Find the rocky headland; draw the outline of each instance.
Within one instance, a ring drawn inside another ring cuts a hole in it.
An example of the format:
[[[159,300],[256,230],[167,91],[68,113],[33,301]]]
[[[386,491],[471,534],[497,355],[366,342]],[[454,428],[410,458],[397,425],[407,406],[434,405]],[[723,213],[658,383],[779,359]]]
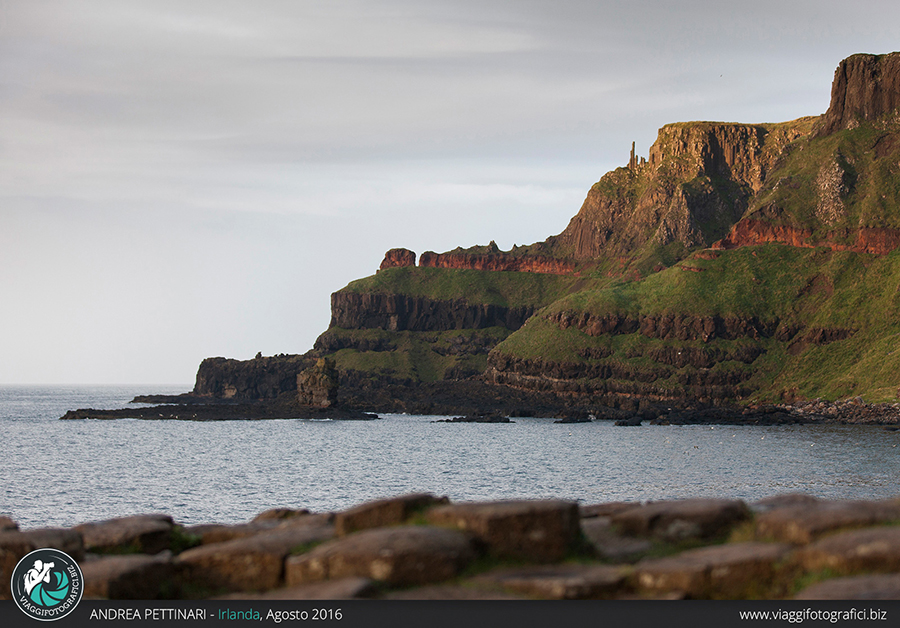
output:
[[[84,598],[124,600],[157,599],[285,600],[362,598],[439,600],[514,599],[667,599],[898,599],[900,588],[900,500],[832,501],[801,494],[779,495],[749,503],[735,499],[695,499],[587,504],[563,500],[519,500],[457,504],[431,494],[414,494],[368,502],[339,512],[313,513],[300,507],[273,508],[242,524],[181,525],[165,514],[137,515],[61,528],[20,530],[10,517],[0,517],[0,599],[10,599],[9,576],[17,562],[36,547],[55,547],[75,558],[84,574]]]
[[[501,251],[496,243],[439,253],[390,248],[375,275],[352,282],[331,296],[331,322],[308,353],[239,360],[211,357],[200,364],[193,392],[181,398],[156,398],[186,417],[202,404],[208,416],[306,416],[310,411],[401,412],[466,416],[496,412],[506,416],[614,416],[616,421],[735,421],[751,415],[755,420],[830,421],[894,423],[900,382],[900,353],[893,348],[900,333],[900,138],[900,53],[853,55],[838,64],[826,114],[778,123],[679,122],[663,126],[645,159],[632,148],[627,165],[609,172],[590,188],[583,204],[564,231],[541,242]],[[317,407],[320,397],[298,389],[298,377],[322,359],[334,361],[327,407]],[[828,404],[828,412],[806,412],[808,404]],[[759,412],[759,407],[783,407],[777,412]]]

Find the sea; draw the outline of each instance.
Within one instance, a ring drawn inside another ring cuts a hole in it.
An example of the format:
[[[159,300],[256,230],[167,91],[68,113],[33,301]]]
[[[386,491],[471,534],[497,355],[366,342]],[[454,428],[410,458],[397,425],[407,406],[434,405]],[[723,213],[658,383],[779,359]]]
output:
[[[609,421],[559,425],[547,418],[514,418],[511,424],[455,424],[434,422],[445,417],[389,414],[375,421],[287,420],[238,420],[203,422],[163,420],[58,420],[70,408],[125,408],[137,394],[177,394],[191,389],[186,386],[0,386],[0,514],[12,517],[23,528],[63,526],[141,513],[166,513],[182,524],[245,522],[273,507],[306,508],[317,513],[343,509],[367,500],[416,492],[448,496],[453,501],[541,498],[575,499],[584,504],[696,497],[729,497],[751,501],[783,493],[804,493],[826,498],[870,499],[900,496],[900,433],[875,426],[662,426],[616,427]]]

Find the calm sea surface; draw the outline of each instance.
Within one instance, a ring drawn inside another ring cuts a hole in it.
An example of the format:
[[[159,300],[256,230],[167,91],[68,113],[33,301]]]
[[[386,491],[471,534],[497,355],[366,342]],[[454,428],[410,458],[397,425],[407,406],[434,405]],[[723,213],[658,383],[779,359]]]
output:
[[[184,524],[245,521],[265,509],[282,506],[324,511],[344,508],[368,499],[422,491],[445,495],[456,501],[548,497],[576,499],[586,503],[718,495],[752,500],[784,492],[803,492],[830,498],[876,498],[900,495],[900,433],[864,426],[790,427],[650,426],[625,428],[605,422],[563,425],[549,419],[521,418],[513,424],[433,424],[434,416],[388,415],[376,422],[291,420],[203,422],[121,420],[115,421],[57,421],[66,410],[86,407],[123,408],[136,393],[181,393],[190,387],[44,387],[0,386],[0,514],[10,515],[23,527],[62,526],[128,514],[166,512]]]

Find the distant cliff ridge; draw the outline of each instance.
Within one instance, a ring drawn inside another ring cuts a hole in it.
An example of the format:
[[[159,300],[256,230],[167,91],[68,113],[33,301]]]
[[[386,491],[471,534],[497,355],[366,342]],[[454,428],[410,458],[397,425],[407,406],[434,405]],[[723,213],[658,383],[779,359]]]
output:
[[[543,273],[548,274],[570,274],[576,272],[576,265],[573,261],[532,254],[517,254],[501,252],[493,241],[487,248],[487,252],[473,252],[462,250],[439,253],[425,251],[419,258],[419,267],[470,270]],[[416,266],[416,254],[408,249],[397,248],[387,251],[378,270]]]
[[[529,306],[509,307],[490,304],[470,303],[464,299],[448,300],[438,300],[399,294],[373,294],[340,291],[332,294],[332,317],[330,326],[346,329],[379,329],[393,331],[443,331],[459,329],[480,329],[497,326],[512,330],[519,329],[534,312],[534,307]]]
[[[489,405],[525,399],[541,408],[644,408],[649,402],[687,407],[705,404],[753,403],[812,398],[837,399],[864,395],[874,401],[896,402],[900,381],[900,353],[894,350],[900,329],[900,181],[900,53],[852,55],[838,65],[826,114],[779,123],[685,122],[663,125],[645,159],[632,148],[626,165],[604,175],[589,190],[582,205],[560,234],[503,252],[495,243],[439,253],[389,249],[376,274],[353,282],[333,294],[331,323],[308,355],[273,361],[204,361],[196,390],[216,397],[267,398],[296,384],[296,374],[320,357],[332,358],[341,377],[343,396],[364,409],[366,401],[391,411],[425,408],[438,398],[443,409],[477,399]]]

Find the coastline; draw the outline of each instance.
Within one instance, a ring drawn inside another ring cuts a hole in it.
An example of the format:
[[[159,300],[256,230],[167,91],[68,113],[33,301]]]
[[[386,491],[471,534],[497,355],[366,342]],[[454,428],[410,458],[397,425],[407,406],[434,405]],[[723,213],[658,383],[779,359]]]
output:
[[[465,416],[540,417],[557,419],[564,423],[571,423],[607,420],[621,426],[660,425],[749,425],[838,424],[876,425],[900,428],[900,403],[866,403],[860,397],[832,402],[819,399],[791,403],[739,406],[704,406],[682,407],[661,403],[624,404],[618,408],[586,403],[571,405],[544,402],[531,407],[522,407],[498,397],[494,403],[482,403],[474,406],[467,401],[432,403],[426,408],[416,408],[409,414],[435,414],[449,416]],[[185,394],[181,395],[139,395],[130,402],[155,405],[106,410],[89,408],[68,411],[59,420],[99,419],[104,420],[125,419],[206,421],[284,419],[374,420],[379,418],[377,413],[398,413],[395,407],[373,403],[371,407],[337,404],[325,408],[298,404],[291,394],[274,400],[225,400]]]

